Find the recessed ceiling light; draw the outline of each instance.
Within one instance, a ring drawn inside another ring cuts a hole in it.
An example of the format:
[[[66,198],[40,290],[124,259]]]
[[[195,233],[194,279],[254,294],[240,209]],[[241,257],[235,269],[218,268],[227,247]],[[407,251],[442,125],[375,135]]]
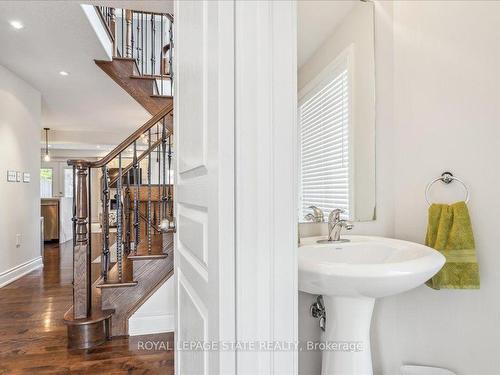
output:
[[[96,145],[96,148],[99,149],[102,147],[100,145]]]
[[[62,76],[68,76],[69,74],[69,73],[65,71],[61,71],[58,73]]]
[[[9,22],[11,23],[10,24],[13,28],[18,30],[23,28],[24,26],[20,21],[14,20]]]

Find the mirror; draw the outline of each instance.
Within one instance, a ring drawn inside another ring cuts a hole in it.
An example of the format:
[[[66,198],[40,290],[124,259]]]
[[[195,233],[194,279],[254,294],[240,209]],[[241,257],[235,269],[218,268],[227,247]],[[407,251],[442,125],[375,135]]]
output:
[[[311,222],[313,215],[309,206],[315,206],[323,210],[325,222],[331,210],[338,207],[344,210],[343,218],[355,221],[367,221],[375,219],[376,206],[375,185],[375,62],[374,39],[374,6],[372,2],[358,1],[309,1],[298,1],[298,90],[299,164],[299,222]]]

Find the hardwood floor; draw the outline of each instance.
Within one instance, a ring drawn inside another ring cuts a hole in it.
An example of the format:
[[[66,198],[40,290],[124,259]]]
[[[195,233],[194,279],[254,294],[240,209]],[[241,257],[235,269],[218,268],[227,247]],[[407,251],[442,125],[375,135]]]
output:
[[[60,247],[58,244],[45,245],[44,268],[35,271],[0,289],[0,374],[123,374],[174,374],[173,334],[163,334],[114,339],[97,348],[88,350],[67,350],[66,328],[62,320],[64,314],[72,304],[72,251],[70,242]]]

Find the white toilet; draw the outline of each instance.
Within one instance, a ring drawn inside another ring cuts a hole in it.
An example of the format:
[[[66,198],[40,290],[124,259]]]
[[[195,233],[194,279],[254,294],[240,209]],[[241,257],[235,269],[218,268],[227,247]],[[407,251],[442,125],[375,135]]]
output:
[[[400,375],[456,375],[456,373],[446,369],[434,367],[423,366],[407,365],[401,367]]]

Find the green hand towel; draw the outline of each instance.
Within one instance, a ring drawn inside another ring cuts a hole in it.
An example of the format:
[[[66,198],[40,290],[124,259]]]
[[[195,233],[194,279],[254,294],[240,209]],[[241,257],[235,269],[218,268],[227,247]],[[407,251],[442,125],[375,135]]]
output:
[[[441,204],[432,204],[429,208],[429,217],[428,226],[425,244],[441,252],[446,258],[446,262],[442,269],[431,279],[425,284],[434,289],[479,289],[480,285],[479,270],[478,264],[476,256],[475,246],[471,223],[467,206],[465,202],[458,202],[451,205]]]

